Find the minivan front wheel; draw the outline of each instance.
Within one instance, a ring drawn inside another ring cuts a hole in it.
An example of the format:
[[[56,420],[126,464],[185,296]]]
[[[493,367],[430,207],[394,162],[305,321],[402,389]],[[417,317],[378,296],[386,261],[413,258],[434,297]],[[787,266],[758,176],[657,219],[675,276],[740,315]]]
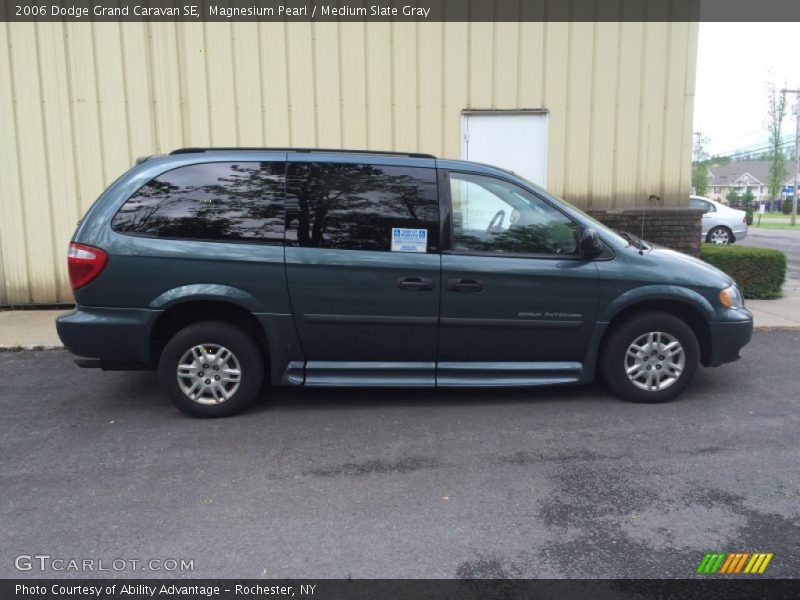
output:
[[[602,377],[611,390],[622,399],[633,402],[646,403],[668,402],[681,394],[691,382],[698,368],[700,351],[697,339],[691,328],[681,319],[666,313],[650,312],[637,315],[619,326],[613,331],[604,347],[601,363]]]
[[[244,410],[256,399],[264,374],[263,358],[256,342],[242,330],[228,323],[217,321],[204,321],[187,326],[172,337],[166,345],[159,360],[159,380],[175,406],[185,413],[197,417],[217,417],[233,415]]]

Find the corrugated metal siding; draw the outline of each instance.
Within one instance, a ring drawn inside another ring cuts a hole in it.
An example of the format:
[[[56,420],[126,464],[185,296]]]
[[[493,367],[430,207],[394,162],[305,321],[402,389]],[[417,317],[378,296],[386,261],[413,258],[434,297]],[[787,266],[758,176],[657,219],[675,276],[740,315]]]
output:
[[[651,193],[662,197],[665,205],[681,205],[689,188],[692,114],[697,25],[688,23],[623,22],[617,23],[522,22],[518,23],[177,23],[51,23],[0,25],[0,211],[0,304],[47,303],[72,300],[64,269],[65,249],[78,218],[109,183],[133,164],[136,156],[170,151],[176,147],[214,145],[342,147],[418,151],[459,158],[461,112],[466,109],[547,108],[550,112],[548,181],[551,190],[583,206],[596,208],[641,206]],[[624,2],[625,10],[651,16],[670,4],[652,0],[646,4]],[[556,12],[567,3],[550,2],[547,11]]]

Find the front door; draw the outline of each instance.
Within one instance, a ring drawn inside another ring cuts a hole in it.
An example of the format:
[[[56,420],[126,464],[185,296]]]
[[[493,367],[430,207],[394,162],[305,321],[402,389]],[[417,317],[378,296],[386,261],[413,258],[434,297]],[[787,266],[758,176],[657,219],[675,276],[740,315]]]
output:
[[[296,326],[306,358],[305,385],[434,385],[440,284],[438,196],[435,165],[433,159],[409,159],[407,167],[381,164],[382,159],[376,156],[373,163],[355,162],[353,157],[320,153],[289,155],[287,191],[286,268],[290,299]]]
[[[579,258],[576,246],[581,227],[557,208],[535,194],[509,181],[484,175],[450,171],[449,176],[451,211],[450,242],[442,257],[442,293],[437,380],[438,385],[498,385],[566,382],[577,379],[596,317],[598,302],[598,278],[595,263]]]

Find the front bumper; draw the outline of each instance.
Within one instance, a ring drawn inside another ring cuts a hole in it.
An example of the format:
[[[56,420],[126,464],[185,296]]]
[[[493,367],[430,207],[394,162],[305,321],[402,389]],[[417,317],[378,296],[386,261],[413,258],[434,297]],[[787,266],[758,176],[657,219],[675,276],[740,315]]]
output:
[[[56,327],[59,337],[69,351],[79,356],[107,362],[141,363],[144,368],[151,363],[150,340],[150,331],[155,320],[162,311],[122,308],[102,308],[78,306],[76,310],[56,318]]]
[[[710,322],[711,338],[711,352],[707,366],[717,366],[738,360],[740,351],[752,339],[753,325],[752,313],[745,309],[740,309],[728,312],[732,313],[730,320]]]

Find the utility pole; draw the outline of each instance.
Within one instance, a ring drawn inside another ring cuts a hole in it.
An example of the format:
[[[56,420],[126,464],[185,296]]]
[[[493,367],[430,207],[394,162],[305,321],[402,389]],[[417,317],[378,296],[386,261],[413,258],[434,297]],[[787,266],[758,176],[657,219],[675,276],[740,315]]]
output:
[[[795,160],[795,171],[793,191],[793,201],[791,213],[791,218],[790,222],[793,227],[796,223],[798,196],[798,172],[800,172],[800,89],[781,89],[782,94],[792,93],[796,94],[796,103],[793,108],[793,112],[796,120]]]

